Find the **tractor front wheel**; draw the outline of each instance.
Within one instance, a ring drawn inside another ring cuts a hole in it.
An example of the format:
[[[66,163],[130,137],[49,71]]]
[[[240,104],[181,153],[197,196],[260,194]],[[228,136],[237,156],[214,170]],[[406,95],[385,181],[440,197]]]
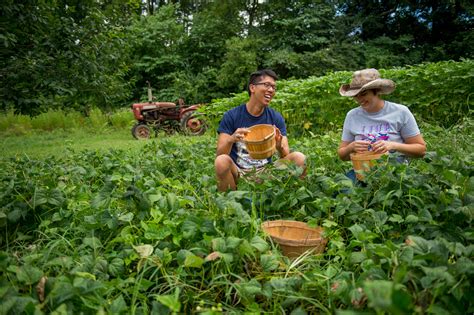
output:
[[[151,128],[147,125],[142,123],[138,123],[133,126],[131,131],[134,138],[138,139],[139,140],[145,140],[150,138],[151,134]]]
[[[180,121],[180,123],[182,131],[188,135],[200,135],[204,134],[207,129],[207,124],[204,118],[204,115],[200,113],[193,111],[189,111],[191,112],[186,112],[182,117]]]

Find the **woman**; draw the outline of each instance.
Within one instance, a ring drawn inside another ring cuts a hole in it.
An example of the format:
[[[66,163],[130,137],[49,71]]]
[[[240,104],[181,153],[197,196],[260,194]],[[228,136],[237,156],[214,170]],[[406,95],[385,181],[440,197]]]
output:
[[[346,116],[343,127],[342,140],[339,146],[338,155],[343,160],[350,160],[350,154],[371,151],[375,153],[390,153],[396,155],[401,155],[402,159],[406,157],[424,157],[426,150],[426,145],[413,115],[406,106],[386,101],[380,98],[380,94],[389,94],[395,90],[395,84],[392,80],[380,78],[379,72],[375,69],[366,69],[354,72],[351,83],[342,85],[338,92],[343,96],[352,97],[360,106],[349,111]]]

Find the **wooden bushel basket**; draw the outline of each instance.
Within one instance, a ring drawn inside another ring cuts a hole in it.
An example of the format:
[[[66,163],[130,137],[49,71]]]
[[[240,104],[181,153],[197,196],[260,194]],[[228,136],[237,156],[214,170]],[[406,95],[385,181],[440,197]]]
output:
[[[310,250],[314,254],[318,254],[324,252],[327,241],[328,240],[322,237],[323,228],[319,227],[313,228],[309,227],[306,223],[297,221],[285,220],[276,220],[274,221],[267,221],[262,224],[262,228],[272,239],[275,242],[279,245],[284,255],[291,258],[297,257]]]
[[[275,127],[271,125],[265,124],[258,124],[260,125],[255,125],[249,128],[250,132],[245,135],[244,141],[246,145],[249,154],[251,158],[256,159],[263,159],[270,158],[274,154],[276,150]]]
[[[375,165],[376,161],[384,154],[376,154],[372,152],[368,151],[367,152],[359,153],[354,153],[350,154],[350,156],[357,179],[362,181],[365,177],[363,173],[365,173],[369,172],[371,168]]]

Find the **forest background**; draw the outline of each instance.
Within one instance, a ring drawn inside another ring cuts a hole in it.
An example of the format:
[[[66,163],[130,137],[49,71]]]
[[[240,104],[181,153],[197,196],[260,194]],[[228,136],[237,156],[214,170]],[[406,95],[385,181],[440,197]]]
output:
[[[88,114],[91,109],[112,110],[128,107],[132,101],[146,98],[147,81],[151,82],[156,98],[162,101],[175,101],[181,97],[188,103],[204,103],[243,91],[249,74],[257,69],[266,67],[274,69],[282,79],[301,79],[313,76],[322,76],[340,70],[351,71],[367,67],[390,68],[447,60],[456,61],[473,58],[474,36],[474,5],[471,1],[455,0],[451,1],[395,0],[256,1],[68,0],[49,1],[39,0],[6,1],[0,2],[0,110],[12,110],[17,114],[36,115],[51,110],[73,110]]]

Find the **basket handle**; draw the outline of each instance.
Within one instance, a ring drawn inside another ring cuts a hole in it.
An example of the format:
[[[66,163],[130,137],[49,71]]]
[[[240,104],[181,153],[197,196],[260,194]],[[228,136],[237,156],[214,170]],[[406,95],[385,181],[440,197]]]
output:
[[[268,140],[269,138],[273,136],[275,132],[275,128],[274,127],[274,132],[269,134],[270,135],[265,136],[263,140],[264,141]]]

